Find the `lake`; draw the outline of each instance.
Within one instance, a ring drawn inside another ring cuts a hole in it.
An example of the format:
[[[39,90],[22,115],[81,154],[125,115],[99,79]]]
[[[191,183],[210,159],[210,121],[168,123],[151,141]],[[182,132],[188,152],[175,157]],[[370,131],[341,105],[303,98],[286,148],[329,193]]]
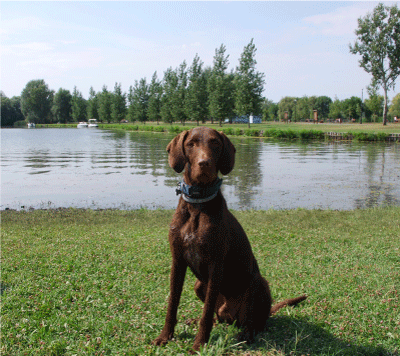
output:
[[[176,208],[178,198],[175,194],[175,187],[181,177],[168,166],[166,147],[174,135],[163,133],[116,132],[97,129],[1,129],[1,198],[0,209],[28,209],[68,207],[101,209],[110,208],[126,209],[149,208]],[[384,205],[400,205],[400,144],[370,144],[322,142],[301,143],[295,142],[274,142],[263,139],[231,138],[237,150],[235,167],[231,174],[223,178],[222,191],[231,209],[277,209],[311,208],[347,210]]]

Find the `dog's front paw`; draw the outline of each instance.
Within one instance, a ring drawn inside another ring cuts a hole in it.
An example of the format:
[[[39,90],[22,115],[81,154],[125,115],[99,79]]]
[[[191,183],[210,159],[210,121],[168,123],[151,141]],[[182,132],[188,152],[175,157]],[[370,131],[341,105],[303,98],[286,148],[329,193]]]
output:
[[[247,328],[246,327],[243,331],[238,334],[238,341],[242,342],[243,341],[244,341],[248,343],[253,343],[254,341],[254,331],[251,330]]]
[[[160,336],[153,340],[151,344],[154,345],[158,346],[162,346],[166,344],[171,338],[167,336],[165,336],[161,334]]]

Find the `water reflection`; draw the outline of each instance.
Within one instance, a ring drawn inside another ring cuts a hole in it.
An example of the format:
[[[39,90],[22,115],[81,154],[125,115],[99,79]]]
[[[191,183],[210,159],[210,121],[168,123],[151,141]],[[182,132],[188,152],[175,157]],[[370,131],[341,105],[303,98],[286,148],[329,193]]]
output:
[[[112,132],[97,130],[58,129],[21,130],[1,130],[2,201],[0,209],[9,208],[17,209],[22,206],[43,207],[63,207],[120,208],[131,209],[140,207],[155,208],[175,208],[177,200],[173,189],[180,178],[168,165],[166,146],[173,136],[169,134]],[[234,209],[277,209],[308,208],[351,209],[393,204],[400,205],[400,149],[398,144],[354,144],[321,142],[317,143],[283,143],[251,138],[231,138],[237,149],[235,168],[232,173],[225,177],[222,189],[230,207]]]
[[[400,205],[399,197],[396,196],[396,190],[399,180],[399,176],[397,172],[396,166],[392,167],[389,162],[386,162],[387,149],[380,147],[380,149],[372,149],[372,146],[368,146],[365,151],[367,164],[364,169],[367,179],[368,192],[364,198],[354,200],[357,208],[371,207],[381,205]]]

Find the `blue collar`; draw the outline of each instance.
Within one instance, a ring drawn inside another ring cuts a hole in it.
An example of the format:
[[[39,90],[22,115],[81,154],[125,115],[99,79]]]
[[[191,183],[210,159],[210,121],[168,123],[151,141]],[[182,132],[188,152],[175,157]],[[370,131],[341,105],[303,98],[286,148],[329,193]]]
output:
[[[182,181],[178,183],[178,187],[176,190],[176,195],[182,194],[182,198],[186,201],[190,203],[204,203],[209,201],[215,198],[222,184],[222,179],[218,177],[213,185],[207,187],[191,186]]]

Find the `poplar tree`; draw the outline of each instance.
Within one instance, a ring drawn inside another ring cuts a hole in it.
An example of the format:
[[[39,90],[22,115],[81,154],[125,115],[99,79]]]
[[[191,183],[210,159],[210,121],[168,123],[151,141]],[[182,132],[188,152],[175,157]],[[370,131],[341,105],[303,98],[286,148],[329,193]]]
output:
[[[111,112],[112,94],[108,91],[107,86],[103,85],[102,91],[99,95],[99,117],[100,121],[110,123],[111,121]]]
[[[229,106],[230,102],[229,99],[230,95],[229,90],[229,79],[226,72],[229,64],[229,55],[225,55],[226,48],[222,43],[219,48],[215,50],[215,53],[213,61],[213,65],[207,88],[209,100],[209,112],[212,120],[215,119],[222,125],[222,121],[228,116],[227,114],[230,110]]]
[[[149,96],[148,91],[148,84],[147,86],[146,78],[142,78],[139,82],[136,79],[134,87],[130,86],[129,103],[130,101],[129,112],[129,116],[131,121],[139,121],[145,123],[147,120],[147,113]]]
[[[149,86],[149,96],[147,110],[147,116],[150,121],[156,121],[158,125],[161,118],[161,112],[160,114],[161,106],[162,86],[157,76],[157,72],[154,72],[151,82]]]
[[[163,85],[163,94],[161,100],[161,116],[163,121],[167,123],[173,123],[174,119],[173,112],[172,110],[173,106],[174,94],[177,88],[178,84],[178,80],[177,73],[170,67],[164,72]]]
[[[114,122],[119,122],[125,119],[126,113],[126,97],[125,93],[122,93],[121,84],[115,83],[114,91],[112,96],[111,99],[111,117]]]
[[[185,101],[186,113],[190,120],[196,121],[198,126],[200,120],[204,121],[207,116],[207,98],[208,100],[207,91],[207,81],[202,69],[203,63],[197,53],[189,70],[187,94]]]
[[[72,103],[71,113],[72,119],[77,122],[84,121],[86,121],[87,117],[86,116],[86,101],[83,97],[81,92],[79,90],[78,91],[76,86],[75,85],[74,90],[72,96],[71,105]]]
[[[395,82],[400,73],[400,11],[397,5],[390,7],[380,3],[374,9],[372,13],[368,13],[365,17],[358,19],[358,27],[355,31],[357,38],[354,44],[349,46],[351,54],[358,54],[362,56],[359,62],[360,66],[368,73],[372,74],[372,86],[380,85],[383,89],[384,95],[383,122],[386,126],[388,106],[387,92],[395,86]]]
[[[88,119],[94,119],[99,120],[99,97],[91,86],[89,93],[89,98],[87,104],[87,113]]]
[[[176,73],[177,84],[175,89],[172,95],[172,114],[174,121],[180,121],[183,126],[186,121],[187,117],[184,104],[186,95],[187,83],[187,74],[186,67],[187,65],[185,60],[175,71]]]
[[[256,48],[252,38],[250,43],[245,47],[239,61],[239,65],[236,69],[235,84],[235,111],[238,116],[244,115],[248,116],[253,114],[257,115],[261,114],[263,97],[262,96],[264,82],[264,74],[256,71],[256,65],[257,63],[255,59]],[[250,126],[250,119],[249,124]]]

